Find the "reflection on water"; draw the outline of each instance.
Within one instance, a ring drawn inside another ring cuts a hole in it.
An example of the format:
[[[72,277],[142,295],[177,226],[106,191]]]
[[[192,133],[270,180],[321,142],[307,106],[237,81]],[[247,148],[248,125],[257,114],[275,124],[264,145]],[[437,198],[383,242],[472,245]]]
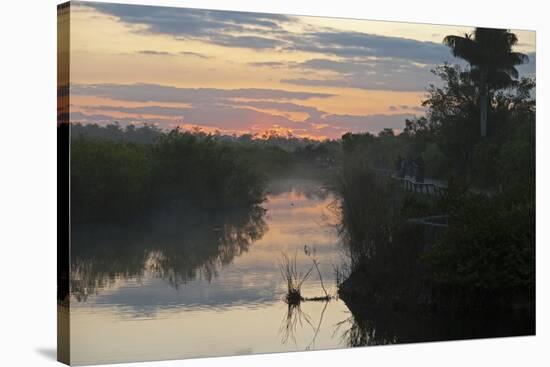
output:
[[[336,332],[342,336],[342,342],[349,347],[438,341],[498,337],[532,335],[535,331],[535,322],[534,315],[527,311],[518,311],[480,315],[419,312],[400,312],[379,308],[371,308],[366,305],[357,305],[357,309],[351,304],[353,315],[337,324]]]
[[[146,225],[118,227],[93,226],[89,227],[74,227],[72,237],[71,294],[77,301],[85,301],[90,295],[114,286],[121,281],[135,280],[139,282],[155,278],[163,279],[176,289],[198,277],[209,282],[217,275],[218,268],[231,263],[232,259],[247,251],[251,243],[261,238],[267,227],[263,218],[265,210],[259,207],[255,207],[247,211],[235,211],[227,213],[217,213],[191,214],[172,211],[157,213],[152,221]]]
[[[239,212],[208,214],[190,213],[174,210],[157,213],[149,224],[126,227],[74,227],[72,235],[71,273],[71,363],[76,364],[120,362],[304,350],[429,341],[534,334],[534,316],[518,314],[494,315],[477,319],[454,315],[415,314],[370,308],[368,304],[348,305],[335,297],[330,302],[308,301],[292,306],[283,302],[285,285],[279,270],[280,253],[297,254],[297,268],[304,272],[311,267],[311,259],[304,254],[304,245],[314,249],[324,284],[330,294],[336,295],[335,267],[342,264],[342,250],[337,232],[336,197],[319,183],[305,180],[273,181],[263,207]],[[325,295],[319,277],[313,275],[303,285],[302,294],[305,298]]]
[[[305,270],[311,266],[311,260],[303,254],[304,245],[315,247],[324,283],[332,294],[336,293],[334,269],[341,261],[335,214],[331,208],[335,201],[334,195],[316,182],[304,180],[274,181],[270,186],[267,200],[262,206],[246,212],[210,215],[175,211],[159,213],[154,221],[146,225],[122,228],[73,228],[72,240],[71,319],[72,362],[77,364],[225,355],[331,348],[344,346],[340,335],[334,334],[335,325],[351,316],[343,301],[302,303],[299,309],[291,309],[283,302],[284,284],[278,267],[281,252],[297,253],[298,267]],[[311,276],[302,288],[303,296],[324,295],[318,276]]]
[[[297,268],[304,272],[311,267],[311,259],[304,254],[304,245],[314,248],[325,287],[330,294],[336,295],[336,278],[334,267],[342,263],[342,251],[338,236],[334,194],[316,182],[294,180],[273,182],[264,207],[242,212],[203,214],[175,211],[158,213],[155,220],[145,225],[120,228],[74,227],[72,235],[72,262],[70,327],[71,331],[71,360],[73,364],[120,362],[304,350],[456,339],[530,334],[534,332],[534,316],[521,314],[495,315],[478,319],[454,315],[413,314],[382,309],[371,309],[368,304],[348,305],[336,298],[328,302],[306,301],[297,306],[289,306],[283,300],[285,285],[279,270],[280,253],[297,254]],[[305,298],[325,295],[319,277],[314,273],[303,285],[302,294]]]
[[[290,342],[297,346],[298,342],[296,336],[303,327],[309,328],[313,331],[313,335],[305,348],[305,350],[315,349],[315,343],[323,324],[324,316],[330,301],[323,301],[317,303],[324,305],[316,321],[308,314],[302,310],[302,304],[288,304],[286,313],[282,321],[280,331],[281,337],[281,341],[284,345]],[[351,315],[350,318],[354,318]],[[342,323],[338,323],[339,326]]]

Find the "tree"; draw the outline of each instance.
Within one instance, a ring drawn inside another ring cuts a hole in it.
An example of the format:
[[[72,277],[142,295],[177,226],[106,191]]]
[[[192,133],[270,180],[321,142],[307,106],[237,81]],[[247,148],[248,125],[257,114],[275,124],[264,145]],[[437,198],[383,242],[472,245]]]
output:
[[[527,55],[511,51],[518,41],[516,35],[505,29],[498,29],[476,28],[472,34],[467,33],[463,36],[450,35],[445,37],[443,41],[451,49],[454,56],[466,60],[471,66],[470,71],[472,78],[477,81],[479,93],[480,123],[480,130],[482,138],[487,135],[487,117],[488,99],[492,90],[504,88],[513,84],[518,77],[516,66],[528,62]]]

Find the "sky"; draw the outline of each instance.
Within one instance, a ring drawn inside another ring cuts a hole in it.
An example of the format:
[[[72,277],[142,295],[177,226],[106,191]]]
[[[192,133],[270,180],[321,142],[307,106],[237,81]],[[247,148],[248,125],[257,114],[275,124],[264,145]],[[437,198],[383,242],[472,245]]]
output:
[[[460,63],[441,42],[448,33],[460,35],[473,30],[468,27],[236,12],[84,2],[72,2],[70,17],[70,118],[72,122],[107,124],[117,121],[123,124],[155,124],[164,129],[181,128],[240,135],[246,133],[262,135],[266,131],[316,139],[337,138],[347,132],[377,132],[385,128],[402,129],[407,118],[423,115],[422,101],[430,84],[438,82],[430,71],[443,62]],[[535,32],[512,30],[520,40],[515,50],[529,54],[530,63],[519,68],[521,76],[535,76]]]

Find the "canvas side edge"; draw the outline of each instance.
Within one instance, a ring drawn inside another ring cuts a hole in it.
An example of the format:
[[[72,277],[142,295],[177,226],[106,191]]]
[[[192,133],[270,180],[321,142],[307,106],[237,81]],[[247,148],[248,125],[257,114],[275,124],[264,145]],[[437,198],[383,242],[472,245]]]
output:
[[[69,96],[70,70],[70,2],[57,5],[57,360],[70,366],[70,304],[69,300],[70,278],[70,153]]]

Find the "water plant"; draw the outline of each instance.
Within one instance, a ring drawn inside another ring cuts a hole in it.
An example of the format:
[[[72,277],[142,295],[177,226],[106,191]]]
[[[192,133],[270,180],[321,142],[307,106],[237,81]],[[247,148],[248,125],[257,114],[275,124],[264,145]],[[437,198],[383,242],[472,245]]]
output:
[[[314,266],[312,265],[304,275],[298,271],[297,264],[297,255],[296,251],[291,259],[284,251],[281,256],[280,269],[282,275],[286,282],[287,288],[287,292],[285,296],[285,302],[290,305],[297,305],[304,300],[301,294],[301,288],[306,279],[308,278],[312,271]]]

